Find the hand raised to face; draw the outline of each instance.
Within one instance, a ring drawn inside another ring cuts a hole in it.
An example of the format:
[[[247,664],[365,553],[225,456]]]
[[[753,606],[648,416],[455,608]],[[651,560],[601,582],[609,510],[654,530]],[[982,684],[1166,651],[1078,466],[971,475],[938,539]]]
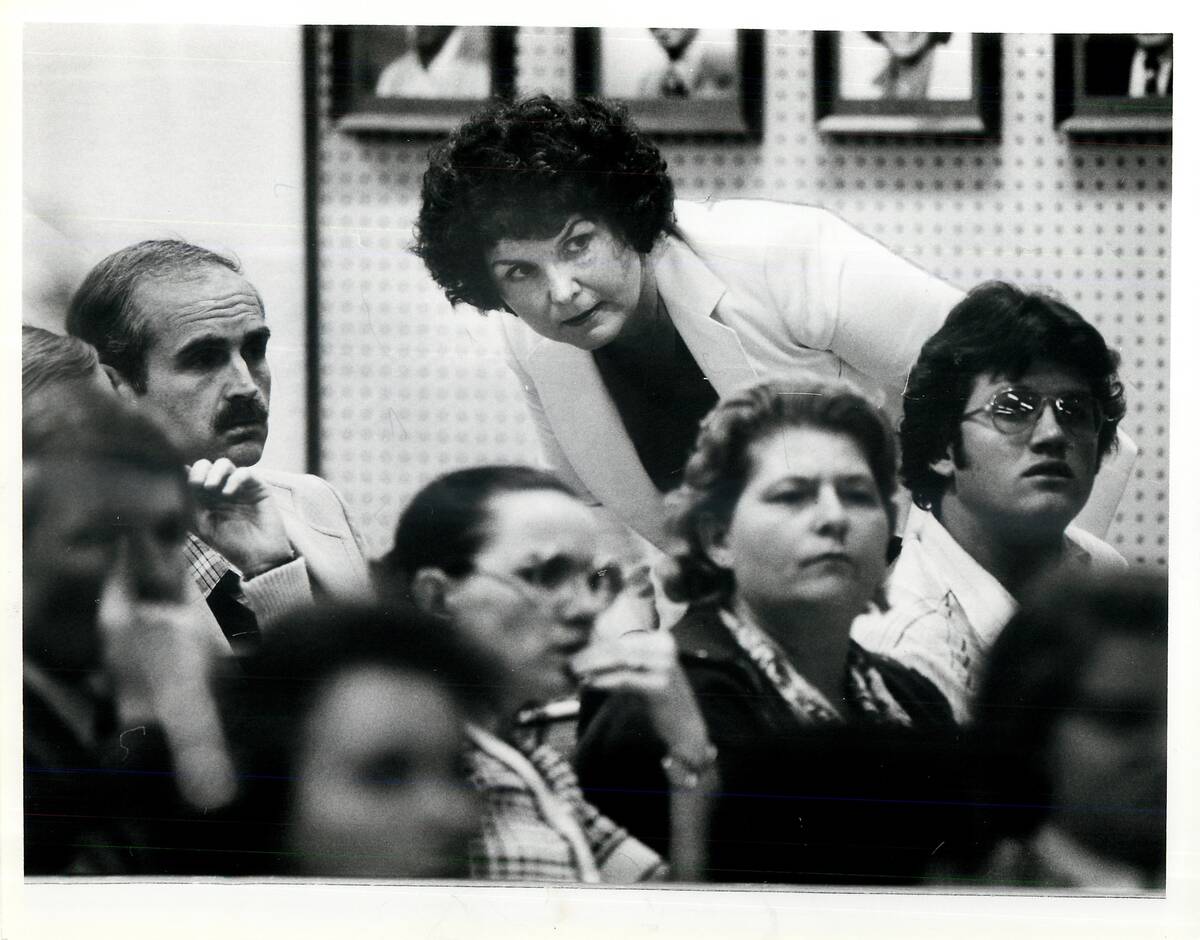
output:
[[[98,610],[98,619],[108,673],[112,678],[119,717],[126,726],[150,723],[160,725],[170,747],[180,794],[192,805],[203,810],[222,806],[234,796],[235,780],[217,710],[209,684],[210,672],[222,653],[195,607],[182,598],[146,600],[138,586],[135,564],[126,544],[118,547],[116,562],[102,590]]]
[[[198,460],[188,468],[188,482],[196,503],[196,529],[198,535],[240,569],[245,578],[249,579],[288,561],[294,557],[279,511],[270,498],[269,491],[250,467],[238,467],[226,457],[214,461]]]

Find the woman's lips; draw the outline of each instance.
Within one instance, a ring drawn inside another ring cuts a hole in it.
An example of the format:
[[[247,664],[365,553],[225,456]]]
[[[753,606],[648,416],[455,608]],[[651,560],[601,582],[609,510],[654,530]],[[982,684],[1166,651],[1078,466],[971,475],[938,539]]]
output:
[[[600,304],[597,304],[580,314],[576,316],[560,322],[560,326],[569,327],[575,327],[581,325],[595,313]]]
[[[834,552],[828,552],[803,560],[800,566],[806,568],[824,565],[841,565],[853,567],[854,563],[853,559],[847,554]]]

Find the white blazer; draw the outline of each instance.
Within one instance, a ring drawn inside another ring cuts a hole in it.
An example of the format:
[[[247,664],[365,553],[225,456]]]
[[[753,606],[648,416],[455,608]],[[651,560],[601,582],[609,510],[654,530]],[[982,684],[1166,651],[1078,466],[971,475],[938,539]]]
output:
[[[850,377],[869,393],[879,394],[888,413],[898,420],[906,377],[922,346],[964,294],[904,259],[825,209],[753,199],[701,203],[677,202],[676,213],[682,238],[668,237],[652,254],[658,288],[674,325],[719,396],[764,377],[810,374]],[[646,473],[590,353],[537,335],[513,316],[500,318],[510,366],[520,380],[547,465],[657,547],[666,545],[663,498]],[[1132,472],[1137,446],[1121,431],[1118,451],[1103,462],[1090,499],[1075,524],[1103,539]]]
[[[933,333],[962,294],[822,208],[756,200],[737,200],[702,204],[676,203],[681,238],[669,237],[652,252],[658,289],[676,329],[719,396],[744,384],[772,376],[844,375],[880,397],[892,416],[898,416],[900,395],[909,369],[926,338]],[[502,318],[509,364],[521,381],[547,463],[569,482],[613,512],[632,529],[662,548],[665,542],[663,499],[644,470],[590,353],[539,336],[514,317]]]

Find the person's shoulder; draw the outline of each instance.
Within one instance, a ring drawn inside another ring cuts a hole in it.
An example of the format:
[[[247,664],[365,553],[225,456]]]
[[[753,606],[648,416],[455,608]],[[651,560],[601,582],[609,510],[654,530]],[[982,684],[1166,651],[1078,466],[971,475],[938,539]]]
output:
[[[1088,566],[1094,571],[1102,572],[1123,570],[1128,568],[1128,561],[1113,547],[1104,540],[1081,528],[1069,525],[1064,534],[1068,542],[1075,550],[1078,561]]]
[[[680,230],[687,236],[692,236],[692,230],[726,241],[749,237],[765,243],[774,242],[781,230],[809,232],[815,237],[832,220],[837,221],[838,217],[829,210],[818,206],[763,199],[727,199],[698,202],[678,200],[674,206]]]
[[[886,610],[875,609],[856,618],[851,627],[851,637],[868,651],[887,655],[898,649],[915,643],[920,645],[925,637],[944,635],[952,618],[945,592],[918,593],[904,590],[888,592],[888,606]]]
[[[299,473],[256,467],[256,475],[268,488],[278,504],[304,517],[312,523],[339,529],[346,516],[345,504],[335,488],[323,478],[310,473]]]
[[[262,482],[273,489],[296,493],[315,494],[334,493],[332,485],[322,478],[313,474],[285,471],[262,467],[256,467],[254,473]]]

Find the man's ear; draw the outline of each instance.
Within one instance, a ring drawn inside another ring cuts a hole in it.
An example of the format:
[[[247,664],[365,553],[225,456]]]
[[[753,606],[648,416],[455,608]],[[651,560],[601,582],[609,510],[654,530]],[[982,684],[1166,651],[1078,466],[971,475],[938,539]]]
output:
[[[412,579],[411,594],[414,602],[418,608],[427,613],[439,616],[446,616],[449,612],[447,597],[451,584],[449,577],[441,569],[434,567],[426,567],[418,570]]]
[[[103,364],[101,366],[117,394],[126,402],[133,403],[140,397],[127,379],[111,365]]]
[[[706,513],[697,522],[697,534],[706,554],[716,564],[724,568],[732,568],[732,554],[727,544],[728,528],[727,524]]]

